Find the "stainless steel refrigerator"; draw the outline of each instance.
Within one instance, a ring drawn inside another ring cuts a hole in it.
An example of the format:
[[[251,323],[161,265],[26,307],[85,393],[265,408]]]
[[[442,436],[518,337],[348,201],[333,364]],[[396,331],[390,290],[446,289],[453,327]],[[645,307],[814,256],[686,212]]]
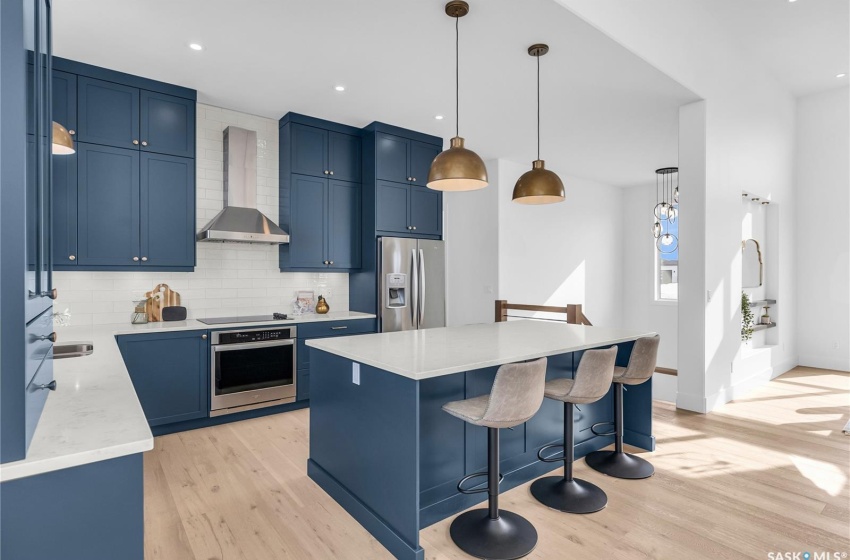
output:
[[[381,332],[388,332],[439,327],[445,327],[446,315],[445,245],[443,241],[383,237],[379,239],[378,276],[378,306]]]

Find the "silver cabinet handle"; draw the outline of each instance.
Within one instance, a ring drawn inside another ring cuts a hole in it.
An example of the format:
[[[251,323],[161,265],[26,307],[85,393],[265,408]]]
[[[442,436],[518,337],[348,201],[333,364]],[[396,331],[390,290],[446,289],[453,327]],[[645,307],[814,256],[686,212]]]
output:
[[[53,300],[57,299],[58,297],[58,292],[56,288],[54,288],[48,291],[42,292],[41,292],[37,295],[40,297],[47,297]],[[34,293],[30,292],[31,294],[35,295]]]
[[[329,175],[334,175],[334,172],[333,171],[329,171]]]
[[[141,261],[146,262],[148,261],[148,258],[147,257],[143,257],[142,256]]]
[[[413,182],[416,182],[417,180],[416,176],[415,178],[414,176],[412,179]]]
[[[329,261],[325,260],[324,259],[323,264],[328,265],[329,263]]]
[[[208,335],[206,334],[202,334],[201,338],[204,340],[207,340],[208,339]]]
[[[332,265],[334,264],[334,261],[328,261],[330,262],[327,264]]]
[[[408,181],[412,181],[412,177],[410,176],[408,176],[407,179]]]
[[[326,169],[323,173],[327,175],[329,174],[329,171],[327,170]]]
[[[75,130],[72,129],[68,131],[71,136],[75,135]]]
[[[139,143],[139,141],[135,139],[132,142],[133,145],[138,145]]]
[[[70,261],[74,261],[76,260],[76,256],[74,255],[69,255],[69,257],[68,257]]]
[[[146,141],[142,141],[141,144],[143,146],[148,146],[148,142]]]
[[[56,332],[53,332],[48,335],[39,336],[38,339],[43,341],[47,341],[48,340],[51,342],[55,343],[57,340],[57,336]]]
[[[407,226],[408,231],[409,230],[412,230],[413,229],[412,226]]]
[[[415,230],[418,228],[416,226],[411,226],[413,227],[410,229]]]
[[[346,326],[335,326],[330,328],[332,329],[330,330],[343,330],[349,328]]]
[[[139,261],[139,257],[135,256],[131,259],[135,262],[138,262]]]
[[[41,390],[45,390],[55,391],[57,385],[55,380],[53,380],[49,382],[49,383],[36,385],[36,388]]]

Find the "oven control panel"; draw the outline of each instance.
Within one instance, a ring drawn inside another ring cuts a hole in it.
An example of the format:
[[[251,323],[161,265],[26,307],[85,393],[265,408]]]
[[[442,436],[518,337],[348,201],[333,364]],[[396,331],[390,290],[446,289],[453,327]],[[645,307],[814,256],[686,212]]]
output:
[[[227,331],[214,333],[214,344],[234,344],[258,342],[267,342],[295,338],[295,328],[288,328],[262,329],[255,330]]]

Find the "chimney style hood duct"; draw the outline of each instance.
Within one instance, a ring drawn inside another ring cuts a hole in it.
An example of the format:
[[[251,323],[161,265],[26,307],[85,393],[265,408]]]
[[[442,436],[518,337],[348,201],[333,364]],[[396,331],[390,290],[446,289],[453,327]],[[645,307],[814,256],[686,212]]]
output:
[[[256,201],[257,173],[257,132],[231,126],[223,132],[224,154],[223,170],[224,174],[224,209],[211,220],[197,235],[198,241],[215,242],[231,242],[273,244],[289,243],[289,235],[257,209]]]

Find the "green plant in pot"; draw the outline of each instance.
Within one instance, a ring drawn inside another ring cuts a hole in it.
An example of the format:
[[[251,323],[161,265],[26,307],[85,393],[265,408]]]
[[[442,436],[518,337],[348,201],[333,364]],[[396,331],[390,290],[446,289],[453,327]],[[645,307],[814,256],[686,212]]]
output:
[[[741,301],[741,310],[742,314],[741,327],[741,340],[745,342],[751,340],[754,330],[754,316],[751,307],[751,301],[748,295],[744,292],[742,292]]]

